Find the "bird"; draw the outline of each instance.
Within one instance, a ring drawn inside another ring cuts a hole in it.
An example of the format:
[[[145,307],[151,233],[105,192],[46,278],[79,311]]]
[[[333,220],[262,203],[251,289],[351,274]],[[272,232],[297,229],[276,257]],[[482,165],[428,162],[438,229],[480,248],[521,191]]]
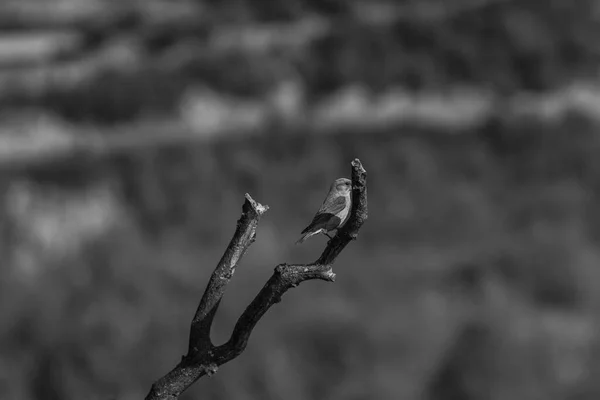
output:
[[[322,205],[314,217],[312,221],[301,233],[301,237],[295,244],[300,244],[310,237],[318,234],[323,233],[331,239],[327,232],[342,228],[349,217],[352,203],[351,196],[352,183],[350,179],[344,178],[338,178],[330,186],[329,192]]]

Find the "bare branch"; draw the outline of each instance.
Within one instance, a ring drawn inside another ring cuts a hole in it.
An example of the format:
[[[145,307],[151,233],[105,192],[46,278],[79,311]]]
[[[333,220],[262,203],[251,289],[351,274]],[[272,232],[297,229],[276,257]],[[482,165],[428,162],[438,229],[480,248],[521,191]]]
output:
[[[235,271],[238,262],[254,241],[256,236],[256,230],[260,217],[268,210],[268,206],[263,206],[252,199],[250,195],[246,194],[246,199],[242,209],[242,214],[237,223],[237,228],[233,237],[216,268],[212,274],[191,324],[190,340],[188,354],[193,354],[198,352],[200,348],[212,346],[210,339],[210,331],[213,319],[226,288]]]
[[[245,349],[253,329],[270,307],[279,302],[286,291],[305,281],[316,279],[332,282],[336,279],[331,268],[337,257],[351,240],[355,240],[362,225],[367,218],[367,197],[366,172],[359,160],[355,159],[352,163],[352,208],[350,218],[343,228],[330,240],[318,260],[310,264],[293,265],[281,264],[276,267],[274,273],[237,321],[230,338],[225,344],[218,346],[213,345],[210,338],[210,330],[214,316],[237,264],[254,240],[259,219],[268,208],[257,203],[247,194],[241,218],[238,222],[235,234],[210,279],[197,311],[192,321],[188,354],[168,373],[153,384],[145,400],[174,400],[200,377],[215,374],[219,366],[239,356]]]

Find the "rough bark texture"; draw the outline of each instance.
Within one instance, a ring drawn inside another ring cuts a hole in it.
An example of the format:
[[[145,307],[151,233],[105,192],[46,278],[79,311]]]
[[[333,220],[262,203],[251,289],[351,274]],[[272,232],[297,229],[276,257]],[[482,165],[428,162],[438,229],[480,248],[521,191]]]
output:
[[[357,238],[358,232],[367,217],[367,198],[366,173],[359,160],[355,159],[352,163],[353,204],[350,218],[343,228],[330,240],[320,257],[314,263],[298,265],[280,264],[275,268],[274,273],[237,321],[230,338],[224,345],[214,346],[210,338],[210,331],[213,319],[226,288],[235,271],[236,265],[255,239],[257,226],[261,216],[269,208],[256,202],[247,193],[241,217],[238,222],[236,231],[223,256],[212,274],[191,324],[190,336],[188,352],[172,370],[153,384],[145,400],[175,400],[200,377],[215,374],[219,366],[235,358],[244,351],[254,327],[273,304],[280,302],[283,295],[287,290],[307,280],[318,279],[333,282],[336,277],[331,268],[337,257],[349,242]]]

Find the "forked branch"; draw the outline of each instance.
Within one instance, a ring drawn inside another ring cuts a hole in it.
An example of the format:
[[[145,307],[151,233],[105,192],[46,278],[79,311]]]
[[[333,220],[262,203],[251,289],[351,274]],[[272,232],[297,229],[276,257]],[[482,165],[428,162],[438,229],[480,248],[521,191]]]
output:
[[[338,256],[351,240],[355,240],[362,225],[367,218],[367,189],[366,182],[367,174],[359,160],[355,159],[352,163],[352,210],[348,221],[328,243],[320,257],[314,263],[297,265],[279,264],[271,277],[239,318],[228,341],[224,345],[214,346],[210,338],[210,331],[213,319],[226,288],[235,271],[236,265],[255,239],[258,221],[269,208],[256,202],[247,194],[235,233],[223,256],[212,274],[191,324],[188,352],[172,370],[153,384],[146,400],[175,400],[201,376],[214,374],[220,365],[224,364],[240,355],[244,350],[254,327],[272,305],[279,302],[286,291],[308,280],[318,279],[333,282],[336,277],[331,268]]]

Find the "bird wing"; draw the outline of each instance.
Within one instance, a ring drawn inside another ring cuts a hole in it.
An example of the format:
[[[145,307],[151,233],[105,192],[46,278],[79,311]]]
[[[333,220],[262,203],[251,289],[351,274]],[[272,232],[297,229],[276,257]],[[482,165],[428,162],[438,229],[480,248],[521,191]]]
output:
[[[339,197],[332,199],[327,198],[311,222],[301,233],[303,234],[317,228],[328,228],[332,226],[338,226],[341,220],[335,215],[343,210],[347,203],[347,199],[340,195]],[[335,220],[331,219],[335,218]]]
[[[343,210],[347,204],[347,198],[343,196],[339,196],[334,198],[327,198],[318,211],[317,215],[326,213],[331,214],[337,214]]]

